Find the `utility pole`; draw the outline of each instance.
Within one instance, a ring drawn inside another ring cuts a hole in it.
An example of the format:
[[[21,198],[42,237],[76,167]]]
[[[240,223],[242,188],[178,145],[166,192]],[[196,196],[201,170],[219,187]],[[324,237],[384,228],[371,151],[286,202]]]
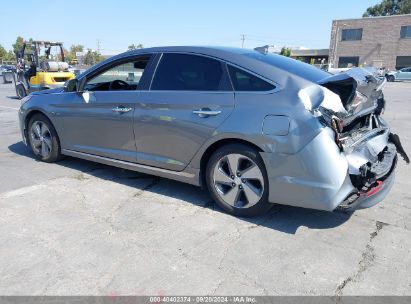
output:
[[[241,34],[242,48],[244,48],[245,36],[245,34]]]
[[[100,41],[101,43],[100,39],[97,39],[97,51],[100,55]]]

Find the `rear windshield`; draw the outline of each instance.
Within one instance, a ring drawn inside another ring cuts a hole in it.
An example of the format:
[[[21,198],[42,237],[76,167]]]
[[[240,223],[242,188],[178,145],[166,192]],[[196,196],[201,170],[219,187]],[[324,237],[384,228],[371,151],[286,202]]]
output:
[[[330,76],[331,74],[313,66],[284,56],[274,54],[255,52],[250,52],[242,54],[243,55],[263,62],[273,66],[279,68],[313,82],[317,82],[325,78]]]

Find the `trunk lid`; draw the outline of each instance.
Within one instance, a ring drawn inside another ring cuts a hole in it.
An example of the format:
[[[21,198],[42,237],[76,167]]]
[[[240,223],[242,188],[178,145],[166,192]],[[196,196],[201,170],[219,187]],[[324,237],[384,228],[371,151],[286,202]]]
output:
[[[386,81],[385,78],[380,77],[374,71],[361,68],[355,68],[336,75],[333,75],[319,82],[320,85],[330,90],[339,96],[344,109],[336,112],[332,109],[327,108],[327,104],[319,105],[321,109],[322,106],[325,112],[330,111],[334,113],[329,113],[337,117],[344,126],[348,126],[357,119],[376,111],[378,115],[381,113],[385,105],[382,89]]]

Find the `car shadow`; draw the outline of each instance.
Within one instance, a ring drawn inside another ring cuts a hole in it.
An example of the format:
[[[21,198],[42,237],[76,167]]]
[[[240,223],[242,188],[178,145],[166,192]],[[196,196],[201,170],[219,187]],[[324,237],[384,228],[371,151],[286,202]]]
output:
[[[84,160],[70,157],[66,157],[56,164],[72,169],[78,170],[83,173],[89,174],[97,178],[113,181],[131,187],[135,187],[139,192],[146,191],[170,197],[187,202],[202,208],[206,208],[214,211],[225,213],[212,200],[205,190],[198,194],[199,188],[191,185],[167,179],[132,171]],[[310,229],[327,229],[339,226],[346,222],[351,216],[353,212],[331,212],[281,205],[276,205],[265,215],[249,218],[237,218],[251,224],[250,228],[261,226],[289,234],[295,234],[299,227],[306,227]],[[37,161],[29,150],[22,141],[8,146],[10,151],[21,156],[31,158]],[[137,180],[148,179],[150,182],[144,186]]]

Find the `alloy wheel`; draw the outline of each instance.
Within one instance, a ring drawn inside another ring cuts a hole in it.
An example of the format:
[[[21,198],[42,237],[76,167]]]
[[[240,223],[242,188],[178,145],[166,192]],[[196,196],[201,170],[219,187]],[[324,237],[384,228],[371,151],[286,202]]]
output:
[[[241,154],[228,154],[220,159],[216,164],[213,170],[213,184],[219,197],[227,204],[236,208],[248,208],[253,206],[259,202],[263,195],[264,191],[264,179],[263,174],[257,164],[250,158]]]
[[[52,136],[50,131],[48,127],[44,122],[40,121],[36,121],[31,125],[30,134],[30,141],[34,152],[39,155],[43,158],[47,158],[52,151]]]

